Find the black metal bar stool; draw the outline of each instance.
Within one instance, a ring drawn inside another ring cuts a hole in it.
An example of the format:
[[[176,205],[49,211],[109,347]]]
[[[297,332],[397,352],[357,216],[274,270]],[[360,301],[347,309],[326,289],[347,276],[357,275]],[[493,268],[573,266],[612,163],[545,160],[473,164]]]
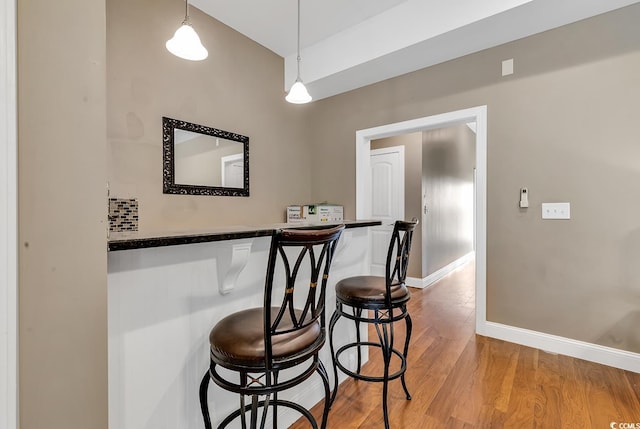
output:
[[[408,400],[412,399],[405,383],[407,357],[412,327],[412,322],[407,309],[410,293],[405,284],[412,234],[418,222],[415,218],[411,221],[396,221],[394,227],[387,255],[385,277],[373,276],[359,276],[343,279],[336,284],[336,309],[331,318],[329,326],[330,343],[334,375],[334,387],[331,397],[331,404],[335,400],[338,388],[338,368],[344,373],[353,378],[366,381],[383,383],[383,411],[385,428],[389,429],[389,422],[387,401],[389,380],[400,378]],[[361,347],[369,347],[380,348],[383,357],[384,371],[381,376],[372,376],[361,374]],[[342,317],[355,321],[356,331],[356,341],[342,346],[336,352],[334,348],[333,333],[336,323]],[[406,335],[402,352],[394,347],[395,336],[394,323],[404,319],[406,323]],[[339,359],[341,354],[353,348],[357,348],[357,367],[355,371],[348,369]],[[360,335],[360,323],[374,324],[378,341],[362,341]],[[400,360],[400,368],[393,373],[389,373],[390,363],[394,357]]]
[[[212,429],[207,398],[209,381],[212,380],[223,389],[240,394],[240,407],[224,419],[218,427],[223,428],[240,416],[242,429],[247,427],[246,416],[250,415],[250,428],[264,428],[267,418],[267,411],[272,408],[272,427],[277,428],[277,407],[282,406],[296,410],[308,419],[314,429],[318,429],[318,425],[311,413],[299,404],[286,400],[278,399],[278,393],[300,384],[316,372],[322,377],[325,393],[325,405],[321,427],[325,429],[330,402],[330,388],[327,374],[324,366],[317,356],[325,341],[325,293],[330,267],[336,246],[345,225],[335,227],[308,229],[287,229],[276,231],[272,237],[265,286],[263,307],[248,309],[231,314],[217,323],[210,332],[210,365],[202,380],[200,387],[200,401],[205,428]],[[251,396],[251,403],[245,404],[245,396]],[[299,366],[298,370],[281,372]],[[231,371],[219,371],[219,366]]]

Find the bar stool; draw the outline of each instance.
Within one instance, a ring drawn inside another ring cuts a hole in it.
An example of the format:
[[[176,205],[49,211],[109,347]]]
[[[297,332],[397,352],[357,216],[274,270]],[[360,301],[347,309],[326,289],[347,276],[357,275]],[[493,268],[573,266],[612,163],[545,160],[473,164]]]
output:
[[[325,392],[325,405],[321,427],[325,429],[330,403],[330,388],[326,369],[317,356],[325,341],[325,293],[329,271],[339,237],[344,229],[344,224],[334,227],[310,229],[285,229],[276,231],[272,237],[267,269],[263,306],[239,311],[224,318],[215,325],[210,333],[210,365],[201,382],[200,389],[200,404],[206,429],[212,429],[207,398],[209,381],[213,380],[220,388],[240,394],[240,407],[224,419],[218,427],[223,428],[240,416],[242,429],[247,427],[246,417],[249,411],[251,428],[265,428],[268,408],[273,407],[272,427],[277,428],[277,407],[282,406],[296,410],[306,417],[314,429],[319,426],[309,411],[300,405],[287,400],[278,399],[278,393],[291,388],[305,381],[316,371],[322,379]],[[245,405],[245,396],[251,396],[251,402]],[[280,372],[294,367],[300,367],[294,371]],[[219,367],[226,369],[219,372]]]
[[[389,429],[389,422],[387,401],[389,381],[400,378],[407,400],[411,399],[405,380],[405,374],[407,366],[407,357],[412,327],[412,322],[407,309],[410,293],[405,284],[412,234],[418,222],[415,218],[411,221],[396,221],[394,227],[387,255],[385,277],[373,276],[360,276],[343,279],[336,284],[336,309],[331,318],[329,326],[329,332],[334,378],[334,387],[331,397],[331,404],[335,400],[338,388],[338,368],[347,375],[358,380],[383,383],[383,412],[385,428]],[[372,376],[361,374],[361,348],[369,346],[381,349],[384,367],[382,376]],[[336,352],[334,348],[333,333],[336,324],[341,317],[354,320],[356,328],[356,341],[342,346]],[[394,347],[395,334],[394,323],[404,319],[406,324],[406,334],[402,353]],[[341,354],[353,348],[357,348],[357,367],[355,371],[348,369],[339,359]],[[360,323],[374,324],[379,341],[362,341],[360,335]],[[390,375],[389,370],[391,361],[394,356],[400,360],[400,369]]]

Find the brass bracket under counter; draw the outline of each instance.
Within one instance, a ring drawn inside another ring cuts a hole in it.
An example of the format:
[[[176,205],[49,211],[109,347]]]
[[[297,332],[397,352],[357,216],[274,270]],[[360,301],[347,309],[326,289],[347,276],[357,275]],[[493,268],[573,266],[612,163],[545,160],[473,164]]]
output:
[[[231,292],[235,287],[238,277],[249,261],[253,241],[249,241],[247,242],[234,243],[224,247],[228,247],[230,248],[223,251],[224,256],[229,255],[230,260],[228,263],[228,268],[225,274],[219,271],[218,278],[219,278],[218,289],[220,294],[225,295]],[[226,265],[222,261],[218,260],[218,271],[220,267]]]

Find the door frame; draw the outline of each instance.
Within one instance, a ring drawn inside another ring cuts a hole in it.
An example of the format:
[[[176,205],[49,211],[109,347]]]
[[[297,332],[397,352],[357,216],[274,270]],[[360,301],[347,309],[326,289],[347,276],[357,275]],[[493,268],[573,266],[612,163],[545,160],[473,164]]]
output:
[[[377,139],[449,126],[461,123],[476,122],[476,186],[474,210],[475,260],[476,267],[475,274],[475,288],[476,334],[485,335],[487,325],[486,314],[486,230],[487,216],[486,212],[487,202],[487,106],[483,105],[461,110],[380,126],[356,131],[356,219],[361,220],[371,219],[370,141]]]
[[[0,106],[0,274],[0,311],[0,427],[14,429],[18,428],[17,343],[17,180],[17,121],[16,20],[16,0],[7,0],[0,8],[0,83],[0,93],[3,101]]]

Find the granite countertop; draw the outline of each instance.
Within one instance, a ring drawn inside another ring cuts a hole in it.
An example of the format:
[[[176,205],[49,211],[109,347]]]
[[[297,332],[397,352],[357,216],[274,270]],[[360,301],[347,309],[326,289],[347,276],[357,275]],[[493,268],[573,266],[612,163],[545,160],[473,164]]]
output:
[[[232,226],[202,229],[177,231],[147,232],[111,232],[107,242],[109,251],[127,250],[144,248],[168,246],[240,239],[269,236],[277,229],[310,227],[308,226],[318,226],[337,225],[344,222],[346,229],[381,225],[381,221],[373,220],[360,220],[358,221],[346,221],[327,224],[294,224],[286,223],[256,226]]]

